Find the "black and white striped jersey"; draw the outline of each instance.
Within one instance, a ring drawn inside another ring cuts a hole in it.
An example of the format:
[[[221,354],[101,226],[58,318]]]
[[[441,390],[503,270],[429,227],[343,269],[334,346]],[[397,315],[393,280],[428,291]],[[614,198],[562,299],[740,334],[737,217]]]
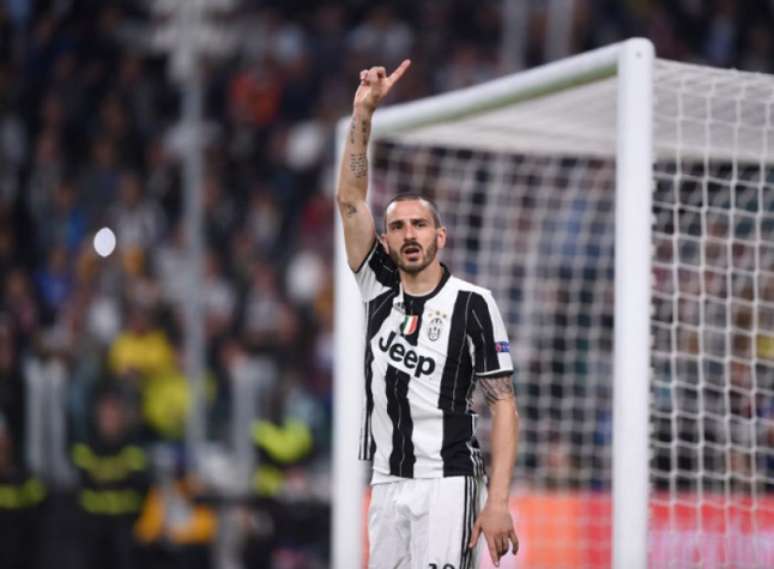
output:
[[[491,293],[487,290],[452,276],[444,265],[443,279],[434,290],[420,298],[403,293],[397,267],[378,242],[355,274],[366,307],[365,400],[359,457],[365,460],[373,460],[374,483],[394,478],[426,478],[466,475],[479,476],[484,475],[484,467],[475,433],[477,417],[471,406],[471,397],[477,378],[512,374],[513,368],[506,329]]]

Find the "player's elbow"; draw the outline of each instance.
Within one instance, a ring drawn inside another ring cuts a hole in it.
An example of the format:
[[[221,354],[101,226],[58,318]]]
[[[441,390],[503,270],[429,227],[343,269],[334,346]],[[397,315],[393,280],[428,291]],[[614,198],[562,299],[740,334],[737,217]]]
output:
[[[515,398],[512,394],[507,396],[502,396],[494,400],[490,401],[490,410],[493,416],[513,417],[513,418],[518,424],[519,420],[519,415]]]
[[[350,189],[343,185],[339,185],[336,191],[335,197],[338,207],[342,209],[349,207],[357,207],[357,194]]]
[[[339,210],[342,216],[345,220],[349,219],[363,212],[363,210],[366,206],[363,197],[354,192],[343,189],[339,189],[336,194],[336,202]]]
[[[335,195],[335,199],[338,206],[342,207],[352,202],[353,201],[350,193],[340,186],[338,186]]]

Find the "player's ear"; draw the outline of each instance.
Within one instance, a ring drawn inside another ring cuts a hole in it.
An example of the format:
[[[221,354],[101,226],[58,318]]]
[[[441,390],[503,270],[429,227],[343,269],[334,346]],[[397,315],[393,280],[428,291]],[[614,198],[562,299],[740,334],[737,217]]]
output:
[[[447,231],[445,227],[441,226],[436,233],[436,245],[439,250],[444,248],[446,243],[447,235]]]

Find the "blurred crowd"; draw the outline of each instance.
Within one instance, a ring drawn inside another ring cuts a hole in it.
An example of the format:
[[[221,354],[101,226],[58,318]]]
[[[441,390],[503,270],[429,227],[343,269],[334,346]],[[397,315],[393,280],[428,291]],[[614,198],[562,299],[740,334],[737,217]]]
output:
[[[657,166],[657,187],[654,193],[655,239],[653,302],[653,331],[652,436],[655,440],[652,458],[653,481],[656,486],[721,493],[729,489],[744,495],[774,491],[774,349],[774,225],[774,192],[770,182],[774,179],[774,170],[751,165],[740,167],[724,161],[688,164],[681,185],[673,184],[674,164],[664,163]],[[703,192],[695,182],[706,175],[712,180],[710,192]],[[702,246],[692,239],[699,234],[705,237]],[[681,263],[676,275],[672,268],[677,257]],[[683,205],[677,217],[674,213],[674,203]],[[695,205],[709,211],[701,215]]]
[[[166,58],[147,44],[153,17],[146,1],[59,0],[5,0],[0,3],[0,553],[6,567],[132,567],[138,564],[205,568],[213,562],[220,504],[202,481],[186,475],[185,425],[191,399],[183,361],[186,294],[186,237],[178,123],[181,112],[180,86],[170,79]],[[348,111],[359,70],[375,63],[391,67],[407,56],[415,62],[392,101],[408,100],[484,81],[510,71],[502,62],[503,2],[491,0],[363,1],[247,0],[219,20],[239,38],[233,54],[203,62],[207,132],[203,181],[205,253],[203,281],[199,283],[205,309],[207,438],[215,444],[227,442],[234,375],[244,367],[264,365],[254,440],[261,467],[254,480],[254,503],[238,521],[245,529],[241,557],[250,567],[326,567],[328,552],[327,481],[331,441],[333,170],[334,126]],[[636,34],[651,37],[661,57],[773,72],[772,2],[697,1],[575,0],[568,51],[582,51]],[[52,398],[49,387],[29,387],[41,376],[62,378],[65,474],[54,476],[27,441],[47,440],[27,431],[56,414],[37,399]],[[544,2],[532,2],[521,66],[545,62],[548,15]],[[91,238],[105,225],[115,231],[118,249],[106,258],[96,255]],[[280,506],[290,489],[318,498],[290,511]]]

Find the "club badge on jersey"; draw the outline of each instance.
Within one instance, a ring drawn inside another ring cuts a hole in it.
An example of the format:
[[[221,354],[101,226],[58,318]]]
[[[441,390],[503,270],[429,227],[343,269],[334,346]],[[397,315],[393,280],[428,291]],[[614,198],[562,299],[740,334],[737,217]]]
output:
[[[427,316],[429,319],[429,323],[427,326],[427,336],[430,341],[435,342],[440,338],[443,333],[443,328],[448,315],[440,310],[431,310]]]

